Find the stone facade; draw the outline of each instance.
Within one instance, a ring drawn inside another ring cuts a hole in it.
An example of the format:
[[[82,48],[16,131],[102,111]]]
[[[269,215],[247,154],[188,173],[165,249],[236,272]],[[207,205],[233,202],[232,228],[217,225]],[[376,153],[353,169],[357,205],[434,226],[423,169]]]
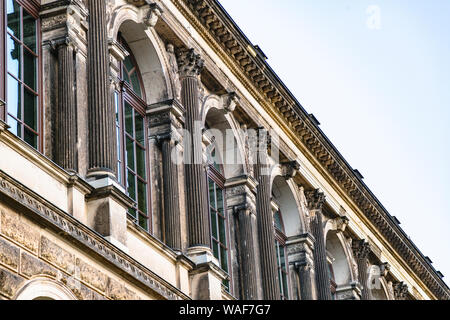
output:
[[[237,29],[216,0],[157,0],[153,1],[109,0],[88,1],[42,0],[30,2],[40,20],[41,105],[40,110],[42,143],[35,149],[13,134],[8,124],[2,100],[0,120],[0,299],[77,299],[81,300],[202,299],[287,299],[298,300],[333,299],[364,300],[450,299],[450,291],[439,275],[338,153],[319,129],[316,122],[296,101],[267,65],[264,55]],[[136,81],[126,80],[123,70],[138,70]],[[137,135],[137,115],[142,115],[144,136]],[[142,158],[130,160],[140,147],[146,152]],[[136,175],[136,189],[131,189],[129,178]],[[116,132],[124,131],[122,140],[116,140]],[[128,104],[133,111],[132,116],[126,115]],[[145,179],[147,189],[140,189]],[[135,127],[129,132],[130,121]]]

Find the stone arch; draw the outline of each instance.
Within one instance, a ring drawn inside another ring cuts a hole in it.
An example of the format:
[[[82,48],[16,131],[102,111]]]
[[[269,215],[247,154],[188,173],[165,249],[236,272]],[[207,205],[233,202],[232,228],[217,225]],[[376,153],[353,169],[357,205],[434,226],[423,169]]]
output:
[[[139,67],[145,89],[147,102],[149,105],[174,98],[174,89],[176,85],[175,80],[170,77],[170,65],[168,55],[165,48],[165,45],[153,28],[148,28],[143,22],[143,11],[131,5],[125,5],[115,9],[111,16],[111,20],[109,24],[108,33],[108,38],[117,40],[119,31],[126,41],[133,53]]]
[[[329,230],[326,233],[326,249],[332,261],[331,262],[332,271],[334,275],[334,280],[337,286],[337,290],[350,286],[350,284],[354,282],[354,272],[353,270],[354,266],[352,262],[351,255],[345,241],[345,239],[342,233],[336,230]]]
[[[299,197],[298,187],[292,179],[285,180],[287,179],[281,175],[277,168],[273,170],[278,173],[272,178],[271,189],[274,200],[279,207],[284,224],[286,236],[291,237],[297,236],[305,233],[304,213],[302,209],[301,200]]]
[[[221,98],[214,95],[212,95],[206,98],[202,106],[204,113],[203,122],[204,126],[208,128],[206,135],[209,135],[213,140],[215,147],[219,154],[219,160],[222,162],[225,179],[241,176],[247,174],[247,170],[245,165],[245,151],[242,139],[241,138],[241,129],[231,113],[225,113],[221,103]]]
[[[44,277],[34,279],[26,283],[18,292],[16,296],[15,300],[78,300],[75,296],[69,289],[65,287],[61,284],[53,280]]]

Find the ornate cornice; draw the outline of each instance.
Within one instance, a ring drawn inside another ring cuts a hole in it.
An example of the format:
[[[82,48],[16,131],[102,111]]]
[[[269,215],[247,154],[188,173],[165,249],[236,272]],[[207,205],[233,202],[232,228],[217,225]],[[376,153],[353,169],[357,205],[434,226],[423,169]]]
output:
[[[34,215],[32,218],[44,225],[52,229],[62,236],[67,237],[73,242],[82,247],[85,252],[89,251],[93,252],[115,267],[120,269],[122,274],[128,279],[143,288],[157,294],[165,299],[174,300],[184,300],[190,298],[123,252],[118,249],[105,239],[87,227],[83,225],[74,218],[53,205],[0,170],[0,194],[2,199],[8,199],[14,203],[21,206]]]
[[[319,127],[282,82],[254,47],[243,34],[216,0],[172,0],[182,13],[185,6],[195,18],[185,17],[195,26],[201,25],[208,34],[209,38],[213,38],[216,46],[220,47],[235,62],[231,69],[245,75],[246,82],[250,82],[265,99],[265,103],[270,104],[278,116],[283,119],[286,126],[299,138],[303,145],[357,206],[365,216],[420,279],[438,299],[450,299],[450,290],[425,259],[412,242],[392,220],[391,216],[324,134]],[[249,92],[254,92],[252,87]]]

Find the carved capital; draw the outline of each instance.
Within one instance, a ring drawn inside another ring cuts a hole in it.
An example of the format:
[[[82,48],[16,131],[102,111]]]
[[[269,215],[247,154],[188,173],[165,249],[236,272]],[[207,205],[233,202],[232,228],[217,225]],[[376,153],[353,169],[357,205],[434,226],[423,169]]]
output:
[[[300,165],[298,161],[289,161],[291,162],[282,163],[282,167],[283,175],[287,180],[290,179],[294,178],[300,169]]]
[[[196,53],[194,49],[181,49],[177,51],[177,59],[179,72],[181,77],[197,77],[201,72],[204,66],[204,61],[199,54]]]
[[[324,193],[320,192],[319,189],[315,189],[317,190],[305,191],[305,196],[307,200],[309,210],[321,210],[325,201],[325,197]]]
[[[393,284],[394,296],[396,300],[404,300],[407,298],[408,292],[408,286],[402,282],[396,282],[394,283]]]
[[[144,19],[144,23],[150,28],[151,28],[155,27],[158,20],[161,15],[162,15],[163,11],[161,7],[158,4],[154,3],[150,3],[149,6],[149,8],[146,15]]]
[[[366,259],[371,251],[370,244],[364,240],[353,240],[352,243],[352,248],[354,255],[356,259]]]
[[[387,263],[383,263],[379,265],[380,272],[380,276],[385,277],[387,276],[389,272],[391,267],[389,263],[385,262]]]
[[[222,96],[224,107],[225,114],[226,113],[233,113],[237,105],[239,104],[240,100],[239,96],[234,92],[230,92]]]
[[[335,227],[337,231],[344,232],[349,223],[349,219],[345,216],[341,216],[334,219],[334,221]]]

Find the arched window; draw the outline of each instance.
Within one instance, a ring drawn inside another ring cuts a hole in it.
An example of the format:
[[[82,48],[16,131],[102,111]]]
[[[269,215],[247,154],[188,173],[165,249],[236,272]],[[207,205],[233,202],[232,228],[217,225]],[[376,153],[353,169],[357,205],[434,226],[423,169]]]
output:
[[[226,290],[230,292],[230,274],[229,261],[228,238],[228,225],[226,207],[226,202],[224,188],[225,179],[223,175],[222,167],[217,160],[219,156],[215,148],[211,148],[213,149],[207,153],[208,157],[208,177],[209,199],[210,224],[211,232],[211,243],[214,257],[218,259],[220,267],[229,275],[228,279],[224,280],[223,285]]]
[[[0,18],[0,27],[2,31],[2,39],[0,43],[1,57],[0,66],[2,73],[0,77],[0,97],[2,101],[0,109],[0,118],[6,120],[10,128],[9,130],[32,146],[37,149],[41,148],[42,143],[41,138],[42,134],[40,93],[41,89],[40,50],[40,23],[36,1],[26,0],[7,0],[0,3],[2,14]]]
[[[286,252],[286,238],[285,231],[283,222],[280,210],[276,208],[273,214],[273,218],[275,230],[275,247],[277,258],[278,272],[280,292],[280,296],[281,300],[288,300],[289,298],[288,270],[288,266]]]
[[[129,48],[123,38],[119,36],[119,41],[130,54],[121,64],[120,69],[121,90],[115,92],[114,99],[116,114],[117,151],[118,155],[118,170],[117,174],[118,180],[126,189],[127,193],[135,202],[134,207],[130,209],[128,213],[135,223],[145,230],[149,232],[150,222],[150,193],[148,179],[149,179],[147,150],[148,146],[147,138],[147,127],[145,119],[145,110],[146,108],[145,97],[141,76],[136,62]]]

